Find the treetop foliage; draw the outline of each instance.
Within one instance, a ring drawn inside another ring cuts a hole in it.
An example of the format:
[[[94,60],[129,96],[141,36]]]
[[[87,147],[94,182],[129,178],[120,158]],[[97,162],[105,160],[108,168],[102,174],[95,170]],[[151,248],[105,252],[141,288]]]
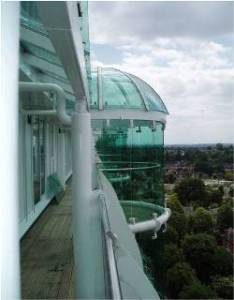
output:
[[[182,206],[179,200],[178,199],[177,195],[174,193],[175,194],[171,194],[168,198],[167,203],[167,207],[168,207],[174,212],[180,213],[184,213],[183,207]]]
[[[173,298],[177,298],[179,293],[185,285],[189,285],[193,283],[197,280],[195,273],[195,272],[191,267],[190,265],[184,262],[178,262],[171,268],[167,271],[166,280],[168,290],[170,293],[169,297]]]
[[[220,276],[216,276],[212,278],[212,282],[211,286],[214,291],[216,291],[217,294],[224,299],[232,299],[234,298],[233,294],[234,288],[233,276],[231,275],[229,276],[224,277]]]
[[[184,286],[182,290],[179,294],[179,299],[217,299],[218,297],[215,291],[210,287],[202,284],[198,281],[197,281],[195,282],[194,282],[189,285]]]
[[[196,233],[202,233],[206,232],[209,233],[213,231],[213,228],[214,224],[213,219],[211,213],[204,208],[202,207],[198,207],[195,211],[190,217],[189,220],[189,224],[188,226],[191,232]]]
[[[217,215],[217,225],[220,230],[222,230],[226,229],[230,227],[233,227],[233,209],[231,204],[227,202],[225,204],[225,202],[219,207]]]
[[[215,238],[211,235],[204,233],[194,234],[186,235],[182,243],[182,248],[184,253],[187,260],[190,264],[196,271],[199,279],[205,282],[209,281],[210,277],[213,273],[214,256],[216,252],[217,244]]]
[[[181,249],[176,245],[172,243],[165,245],[164,252],[165,268],[168,269],[172,267],[174,265],[179,262],[184,262],[185,260],[185,258]]]
[[[228,147],[218,143],[215,147],[186,148],[170,148],[166,149],[166,159],[168,163],[168,172],[165,177],[168,183],[176,183],[173,195],[172,190],[173,185],[168,185],[167,206],[172,209],[172,214],[168,222],[168,229],[164,236],[166,242],[163,259],[166,272],[166,293],[167,297],[175,299],[233,299],[233,256],[229,251],[229,227],[233,228],[233,189],[230,183],[222,182],[214,182],[207,180],[206,186],[201,178],[221,178],[229,181],[233,179],[233,173],[228,173],[233,162],[233,146]]]
[[[203,204],[206,201],[207,195],[206,189],[204,184],[202,180],[197,178],[190,177],[185,179],[178,183],[175,187],[175,191],[179,199],[183,205],[190,205],[193,203]]]

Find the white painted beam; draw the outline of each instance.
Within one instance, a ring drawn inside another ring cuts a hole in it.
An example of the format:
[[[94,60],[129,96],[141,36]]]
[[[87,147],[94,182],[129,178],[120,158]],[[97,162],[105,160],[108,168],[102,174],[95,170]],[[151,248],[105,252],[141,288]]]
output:
[[[164,113],[153,111],[147,111],[149,112],[131,109],[117,109],[113,108],[113,109],[109,108],[102,111],[94,111],[94,109],[91,113],[92,120],[100,120],[104,119],[107,120],[111,119],[128,120],[151,120],[159,122],[165,124],[166,122],[166,114]]]

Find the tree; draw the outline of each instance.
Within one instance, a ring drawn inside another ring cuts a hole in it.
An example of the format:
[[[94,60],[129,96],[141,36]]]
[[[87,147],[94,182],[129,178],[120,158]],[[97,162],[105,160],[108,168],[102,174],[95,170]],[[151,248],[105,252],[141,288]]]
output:
[[[220,246],[216,248],[215,254],[213,258],[214,273],[215,275],[226,276],[231,275],[233,270],[232,268],[233,264],[233,255],[227,251],[224,247]]]
[[[233,227],[233,211],[232,206],[228,203],[224,203],[219,207],[217,215],[217,225],[220,230],[222,230],[226,229],[230,227]]]
[[[178,235],[180,241],[183,238],[187,231],[187,219],[184,213],[173,212],[168,222],[169,225],[174,228]]]
[[[213,162],[214,173],[216,173],[220,176],[223,176],[224,172],[224,166],[222,161],[218,160],[217,160]]]
[[[204,173],[210,176],[212,175],[214,169],[213,168],[212,162],[208,159],[208,157],[204,158],[198,158],[194,163],[194,167],[195,171]]]
[[[197,208],[189,220],[189,227],[193,233],[201,233],[205,232],[209,233],[212,232],[213,228],[213,220],[211,215],[207,210],[202,207],[198,207],[200,208]]]
[[[169,224],[168,224],[166,232],[164,234],[165,242],[168,243],[172,243],[177,244],[179,240],[179,236],[177,232],[174,227],[173,227]]]
[[[177,298],[179,294],[183,287],[197,281],[197,279],[194,271],[190,266],[190,265],[184,262],[178,262],[180,263],[176,263],[173,267],[168,270],[166,274],[166,278],[167,294],[172,298]]]
[[[224,147],[222,143],[217,143],[216,145],[216,149],[219,151],[221,151],[225,148]]]
[[[171,194],[168,198],[167,203],[167,207],[169,207],[171,209],[173,213],[175,212],[180,213],[184,213],[183,207],[182,206],[179,200],[178,199],[177,195],[174,193],[175,194]]]
[[[183,208],[179,200],[178,199],[176,194],[171,194],[173,195],[170,195],[167,202],[167,206],[171,209],[172,213],[172,214],[168,222],[169,225],[173,228],[174,228],[178,235],[179,239],[181,239],[185,234],[187,230],[187,219],[184,212]]]
[[[182,248],[185,256],[190,265],[195,269],[199,279],[205,282],[209,282],[210,276],[214,274],[214,259],[216,251],[217,245],[216,241],[214,237],[208,234],[204,233],[194,234],[186,235],[182,243]]]
[[[223,196],[223,192],[219,189],[214,189],[216,190],[211,190],[209,196],[210,197],[209,201],[211,204],[214,203],[221,203],[222,201]]]
[[[224,277],[214,276],[216,277],[212,278],[212,282],[211,286],[216,293],[223,299],[233,299],[233,292],[234,288],[233,277],[231,274],[230,276]]]
[[[171,244],[165,245],[164,252],[164,260],[165,268],[168,269],[172,267],[177,263],[179,262],[183,262],[185,259],[182,250],[175,245],[175,244],[169,243]]]
[[[234,196],[234,189],[231,187],[229,191],[229,196],[233,198]]]
[[[221,193],[222,197],[224,196],[224,189],[223,185],[220,185],[218,188],[218,189]]]
[[[229,181],[233,181],[234,177],[233,179],[234,175],[233,177],[233,172],[225,172],[224,177],[225,180]]]
[[[202,284],[198,281],[196,282],[194,282],[189,285],[184,286],[182,290],[179,294],[179,299],[217,299],[217,294],[208,286]]]
[[[183,205],[191,205],[191,203],[197,203],[202,205],[206,203],[207,199],[207,194],[206,189],[204,183],[201,179],[195,178],[187,178],[183,180],[180,183],[175,186],[175,191],[179,199]]]

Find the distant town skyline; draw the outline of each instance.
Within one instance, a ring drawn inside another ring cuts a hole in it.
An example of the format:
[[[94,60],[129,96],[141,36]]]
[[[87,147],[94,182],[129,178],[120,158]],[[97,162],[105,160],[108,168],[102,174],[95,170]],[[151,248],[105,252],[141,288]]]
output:
[[[233,2],[171,2],[167,1],[153,2],[113,2],[89,2],[91,57],[92,66],[112,66],[136,75],[148,82],[159,93],[170,112],[165,133],[165,144],[229,143],[233,142],[233,71]]]

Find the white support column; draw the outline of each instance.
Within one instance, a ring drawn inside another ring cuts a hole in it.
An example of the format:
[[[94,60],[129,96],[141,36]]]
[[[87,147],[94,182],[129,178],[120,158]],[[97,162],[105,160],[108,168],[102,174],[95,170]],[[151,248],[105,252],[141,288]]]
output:
[[[89,230],[91,221],[90,208],[90,204],[92,196],[92,192],[91,177],[92,173],[91,156],[91,128],[90,113],[82,111],[82,107],[79,112],[75,112],[72,117],[72,147],[73,177],[72,181],[73,217],[73,238],[75,262],[75,296],[81,298],[92,298],[92,281],[91,274],[97,272],[93,268],[94,266],[92,262],[93,253],[92,242]],[[89,290],[87,290],[88,284],[89,286]]]
[[[85,110],[85,101],[72,116],[72,159],[73,175],[72,179],[73,223],[73,236],[75,267],[75,297],[79,299],[103,299],[104,295],[103,286],[104,288],[103,277],[103,265],[101,253],[102,241],[101,243],[100,213],[98,210],[98,204],[97,195],[92,190],[92,143],[91,124],[90,113]]]
[[[18,189],[18,85],[19,51],[19,2],[2,2],[2,57],[2,80],[1,84],[3,89],[3,94],[1,98],[0,121],[1,138],[0,159],[1,205],[1,296],[2,299],[20,299],[20,283],[19,260],[19,237],[18,226],[19,222],[18,207],[19,194]]]

